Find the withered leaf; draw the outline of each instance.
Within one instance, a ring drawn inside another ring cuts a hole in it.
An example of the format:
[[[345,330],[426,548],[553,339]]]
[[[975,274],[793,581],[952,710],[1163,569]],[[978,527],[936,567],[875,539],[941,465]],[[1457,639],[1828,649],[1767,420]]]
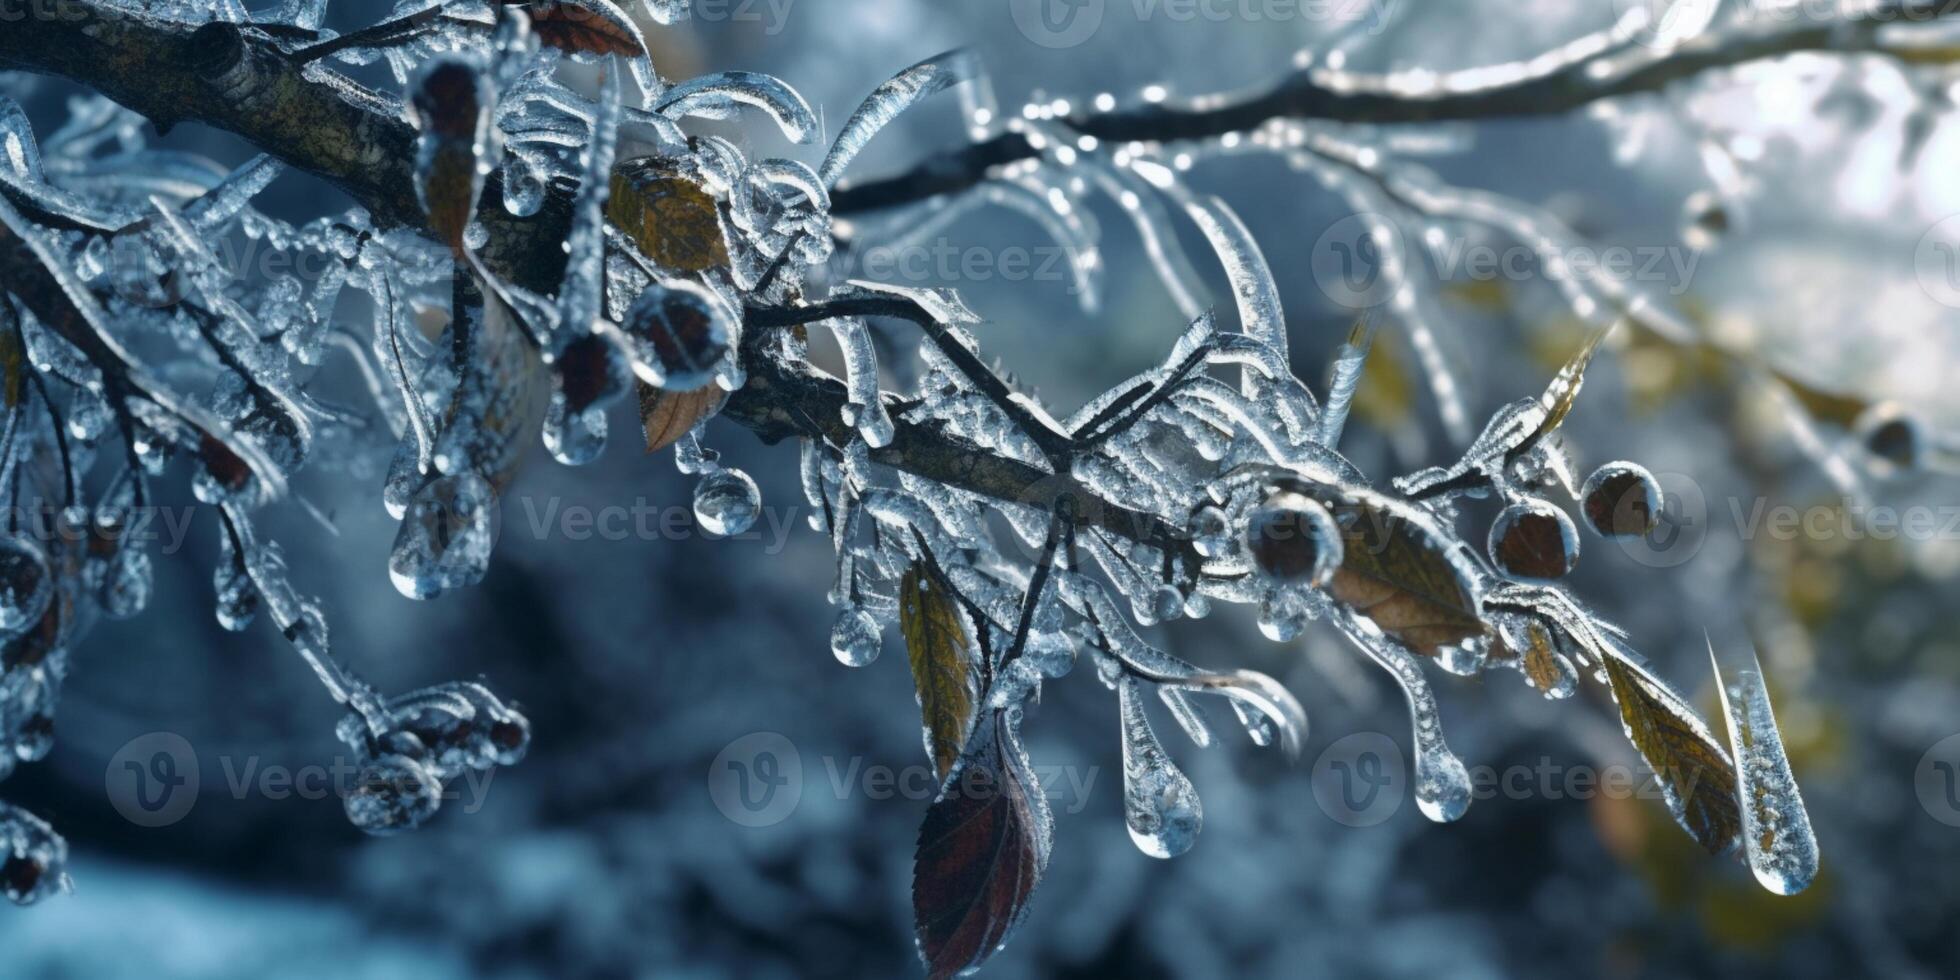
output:
[[[417,81],[410,100],[425,155],[416,174],[416,191],[435,235],[459,257],[463,254],[465,231],[473,215],[482,184],[476,155],[488,124],[484,85],[475,68],[456,59],[435,62]]]
[[[1683,828],[1712,855],[1729,852],[1739,840],[1740,818],[1735,770],[1720,743],[1684,700],[1639,664],[1616,655],[1601,658],[1628,736],[1661,782],[1670,809]]]
[[[541,42],[572,54],[617,55],[628,57],[644,57],[648,54],[644,39],[629,17],[609,0],[535,0],[520,6],[531,16],[533,30]]]
[[[981,965],[1003,942],[1024,913],[1029,898],[1045,869],[1049,850],[1049,808],[1037,780],[1033,779],[1013,721],[997,709],[981,719],[961,759],[957,776],[926,812],[916,849],[913,887],[916,939],[930,978],[948,978]]]
[[[973,720],[975,648],[968,615],[949,587],[925,561],[913,563],[902,576],[899,596],[901,629],[905,639],[931,755],[942,781],[948,774],[959,755]]]
[[[19,334],[11,329],[0,330],[0,395],[4,395],[4,403],[7,408],[17,407],[21,402],[24,392],[26,360]]]
[[[1486,634],[1476,592],[1450,539],[1436,529],[1426,512],[1396,499],[1363,490],[1325,499],[1341,528],[1344,541],[1344,557],[1327,590],[1416,653],[1433,656],[1446,647]]]
[[[606,218],[637,244],[642,254],[663,268],[691,273],[729,264],[717,202],[700,184],[681,173],[675,162],[654,156],[622,162],[613,172]]]
[[[1551,633],[1541,624],[1534,622],[1527,624],[1527,648],[1521,652],[1523,672],[1529,684],[1535,689],[1542,692],[1552,691],[1559,687],[1564,677],[1564,671],[1553,648]]]
[[[641,382],[638,386],[640,412],[648,453],[655,452],[671,445],[716,410],[725,397],[725,392],[716,385],[708,385],[690,391],[673,392]]]

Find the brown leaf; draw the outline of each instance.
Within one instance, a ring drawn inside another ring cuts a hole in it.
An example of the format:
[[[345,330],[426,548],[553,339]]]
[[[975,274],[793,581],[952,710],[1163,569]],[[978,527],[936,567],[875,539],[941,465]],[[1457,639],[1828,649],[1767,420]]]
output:
[[[923,720],[929,739],[929,752],[943,781],[959,756],[973,718],[974,633],[967,615],[950,588],[929,565],[922,561],[909,567],[900,581],[900,627],[905,638]]]
[[[726,396],[718,386],[709,385],[687,392],[670,392],[642,382],[638,383],[640,412],[648,453],[655,452],[671,445],[717,409]]]
[[[482,186],[476,155],[488,125],[488,111],[481,79],[475,69],[461,61],[439,61],[418,78],[409,102],[423,141],[429,141],[430,154],[417,176],[417,193],[434,233],[460,257],[463,253],[465,231],[473,215]]]
[[[1565,673],[1558,660],[1552,644],[1550,631],[1538,622],[1532,622],[1527,625],[1528,646],[1522,653],[1524,675],[1532,687],[1541,692],[1553,691],[1561,684]]]
[[[654,156],[622,162],[613,172],[606,218],[636,243],[644,256],[663,268],[689,273],[729,265],[719,212],[713,197],[697,182],[682,174],[673,161]]]
[[[1740,820],[1735,771],[1720,743],[1684,700],[1641,665],[1616,654],[1601,657],[1628,736],[1661,781],[1670,810],[1684,829],[1712,855],[1729,852],[1739,840]]]
[[[1424,512],[1399,500],[1370,492],[1357,492],[1325,501],[1343,531],[1344,557],[1329,586],[1329,592],[1415,652],[1426,655],[1487,633],[1479,614],[1479,600],[1450,539],[1438,531]]]
[[[1002,944],[1023,913],[1048,860],[1048,806],[1037,781],[1033,779],[1013,721],[1002,711],[991,711],[980,722],[960,762],[959,774],[928,810],[920,831],[915,860],[913,887],[916,938],[930,978],[951,977],[979,966]]]
[[[521,6],[531,17],[533,30],[542,43],[576,54],[636,56],[643,57],[648,55],[643,37],[627,15],[608,0],[537,0]]]
[[[0,332],[0,394],[4,395],[5,407],[13,408],[19,405],[23,396],[26,377],[26,358],[17,332],[10,329]]]

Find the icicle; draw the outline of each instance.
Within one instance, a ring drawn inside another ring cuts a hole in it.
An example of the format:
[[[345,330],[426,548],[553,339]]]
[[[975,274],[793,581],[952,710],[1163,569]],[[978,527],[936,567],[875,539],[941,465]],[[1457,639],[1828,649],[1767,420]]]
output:
[[[402,521],[388,562],[391,581],[404,596],[415,599],[429,599],[444,591],[474,585],[486,573],[494,542],[495,495],[488,484],[475,473],[467,472],[430,481],[415,494]]]
[[[1091,172],[1105,192],[1131,220],[1158,276],[1185,319],[1192,320],[1206,313],[1209,302],[1207,294],[1179,240],[1168,213],[1148,187],[1129,170],[1094,161]]]
[[[12,170],[15,176],[26,181],[39,182],[43,179],[39,150],[26,114],[16,102],[0,95],[0,163]]]
[[[584,151],[582,175],[574,208],[572,229],[565,246],[568,257],[566,271],[559,298],[560,339],[556,346],[562,350],[564,343],[591,330],[603,307],[605,205],[610,192],[610,176],[616,142],[620,103],[620,81],[617,73],[608,71],[601,95],[598,113],[592,124],[591,139]]]
[[[1754,651],[1717,654],[1711,640],[1707,641],[1719,688],[1738,780],[1737,789],[1743,825],[1741,834],[1748,863],[1757,880],[1769,891],[1786,896],[1802,891],[1815,877],[1819,860],[1818,845],[1780,736],[1760,665]],[[1725,675],[1724,660],[1730,666]]]
[[[754,106],[769,114],[789,140],[798,144],[808,144],[816,138],[817,122],[808,104],[794,88],[771,75],[744,71],[731,71],[697,77],[671,86],[653,107],[654,111],[671,118],[694,116],[725,118],[738,105]]]
[[[6,803],[0,803],[0,892],[17,905],[31,904],[56,892],[69,890],[72,886],[67,872],[68,844],[46,822],[26,811]]]
[[[843,171],[876,133],[902,113],[924,99],[951,86],[975,77],[981,70],[977,57],[971,51],[956,49],[923,61],[905,70],[881,85],[862,102],[840,131],[818,172],[825,187],[835,186]]]
[[[1471,803],[1471,785],[1467,769],[1445,744],[1436,702],[1415,654],[1379,632],[1370,621],[1358,621],[1352,613],[1342,612],[1336,618],[1344,632],[1363,650],[1394,677],[1403,690],[1411,712],[1415,755],[1414,790],[1420,810],[1433,822],[1451,822],[1461,817]]]
[[[1133,840],[1143,852],[1154,857],[1171,858],[1190,849],[1202,827],[1202,803],[1188,778],[1176,767],[1160,745],[1145,714],[1137,680],[1124,675],[1117,684],[1123,744],[1125,821]]]
[[[1317,440],[1322,446],[1335,447],[1339,442],[1353,396],[1359,385],[1367,357],[1378,325],[1375,312],[1372,308],[1355,324],[1346,341],[1336,353],[1330,372],[1329,388],[1320,419]]]
[[[182,215],[200,235],[209,236],[246,208],[251,201],[287,169],[286,164],[267,154],[261,154],[232,170],[219,185],[182,208]]]
[[[875,449],[890,443],[894,435],[894,425],[883,404],[878,381],[878,364],[867,326],[861,318],[841,317],[827,321],[844,355],[848,400],[843,410],[844,421],[857,428],[867,443]]]

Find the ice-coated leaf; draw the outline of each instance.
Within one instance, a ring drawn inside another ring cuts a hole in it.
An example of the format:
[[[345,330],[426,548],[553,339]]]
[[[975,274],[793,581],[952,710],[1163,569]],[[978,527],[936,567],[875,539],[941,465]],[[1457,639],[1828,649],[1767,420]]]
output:
[[[415,179],[416,194],[436,236],[458,256],[463,255],[465,234],[488,171],[483,159],[487,151],[492,95],[482,74],[470,63],[458,57],[431,61],[415,80],[410,103],[418,130]]]
[[[698,180],[685,176],[674,161],[658,157],[645,157],[623,162],[612,172],[612,194],[607,205],[607,218],[630,239],[644,256],[663,268],[687,273],[728,266],[729,262],[721,220],[715,201]]]
[[[943,794],[929,807],[919,834],[913,877],[913,901],[917,944],[930,978],[941,980],[975,970],[999,949],[1024,913],[1029,899],[1045,869],[1050,849],[1050,816],[1047,801],[1029,766],[1018,732],[1019,709],[996,709],[982,716]]]
[[[943,780],[958,759],[974,716],[977,650],[971,618],[947,584],[925,559],[913,563],[899,580],[899,621],[906,643],[922,717],[927,750]]]
[[[532,0],[520,6],[530,15],[533,30],[542,42],[568,53],[599,56],[618,55],[625,58],[648,57],[644,38],[629,16],[608,0]]]
[[[1608,642],[1599,652],[1628,737],[1660,780],[1669,809],[1684,829],[1712,855],[1731,852],[1742,829],[1735,770],[1719,741],[1683,698],[1649,671],[1645,663],[1616,642]]]
[[[1475,575],[1461,543],[1423,510],[1383,494],[1358,489],[1322,496],[1344,534],[1343,559],[1327,588],[1332,595],[1415,652],[1430,656],[1485,635]]]
[[[638,381],[637,385],[641,418],[648,453],[655,452],[671,445],[716,411],[726,396],[725,392],[715,386],[710,385],[683,392],[673,392]]]

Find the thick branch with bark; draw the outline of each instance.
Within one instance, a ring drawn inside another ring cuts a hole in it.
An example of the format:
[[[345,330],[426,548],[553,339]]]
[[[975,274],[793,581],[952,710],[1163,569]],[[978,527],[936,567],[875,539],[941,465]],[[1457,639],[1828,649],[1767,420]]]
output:
[[[297,67],[271,38],[231,24],[178,25],[69,0],[53,0],[48,18],[24,21],[0,32],[0,67],[60,76],[91,87],[166,128],[187,121],[225,129],[293,166],[338,185],[365,207],[379,227],[425,227],[413,190],[414,131],[399,102],[364,89],[319,63]],[[1166,542],[1177,535],[1161,520],[1100,500],[1071,478],[1054,476],[976,448],[934,426],[899,421],[893,443],[872,453],[874,460],[946,485],[994,498],[1050,508],[1059,496],[1074,496],[1082,522],[1135,540]],[[816,372],[789,373],[769,357],[745,357],[749,384],[732,395],[720,414],[771,441],[794,436],[848,442],[851,434],[840,418],[847,394],[840,382]],[[495,175],[478,215],[489,234],[480,256],[495,274],[537,292],[554,292],[563,274],[571,195],[569,187],[555,186],[538,215],[518,219],[503,209]]]

